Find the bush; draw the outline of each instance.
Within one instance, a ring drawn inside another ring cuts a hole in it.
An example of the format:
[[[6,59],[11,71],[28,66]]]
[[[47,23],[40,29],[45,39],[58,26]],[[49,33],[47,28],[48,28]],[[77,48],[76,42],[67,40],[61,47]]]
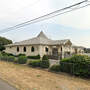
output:
[[[2,54],[0,52],[0,60],[2,60]]]
[[[16,55],[16,57],[23,56],[27,56],[24,54],[20,54]]]
[[[6,54],[9,56],[16,56],[11,53]]]
[[[44,55],[40,64],[41,67],[44,68],[49,68],[50,64],[47,56],[45,55]]]
[[[27,56],[27,58],[32,59],[40,59],[40,55],[36,55],[38,56]]]
[[[52,71],[59,72],[60,70],[60,65],[54,65],[50,67],[50,71]]]
[[[1,52],[2,56],[8,56],[8,53],[4,52]]]
[[[60,65],[60,71],[68,73],[73,74],[73,70],[74,66],[73,65],[75,64],[71,63],[66,62],[68,63],[65,62],[61,62]]]
[[[31,61],[30,61],[28,65],[32,66],[33,67],[40,67],[41,60],[33,60]]]
[[[15,56],[11,53],[7,53],[3,51],[3,52],[0,53],[4,56]]]
[[[86,77],[90,77],[90,57],[83,55],[75,55],[70,58],[64,59],[60,61],[60,70],[64,72],[70,73],[77,76]]]
[[[25,64],[27,61],[27,57],[25,56],[19,56],[18,59],[18,63],[21,64]]]
[[[18,59],[14,59],[13,63],[17,64],[18,63]]]
[[[2,56],[4,55],[0,54],[0,58],[2,61],[6,61],[13,62],[15,58],[14,56],[10,56],[6,55]]]
[[[1,59],[3,61],[8,61],[9,56],[5,55],[4,57],[2,54]]]
[[[8,56],[8,57],[7,61],[12,62],[16,59],[15,58],[14,56]]]
[[[42,59],[43,60],[48,60],[48,56],[44,55]]]

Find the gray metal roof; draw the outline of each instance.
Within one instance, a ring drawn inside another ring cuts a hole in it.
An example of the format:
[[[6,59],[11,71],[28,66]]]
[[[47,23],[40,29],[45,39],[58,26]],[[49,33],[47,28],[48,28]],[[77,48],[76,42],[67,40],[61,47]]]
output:
[[[50,39],[41,31],[39,35],[37,37],[30,39],[19,42],[17,42],[13,44],[5,45],[7,46],[11,46],[24,45],[33,45],[37,44],[48,45],[55,45],[59,44],[59,45],[67,43],[67,42],[71,40],[67,39],[63,40],[52,40]]]
[[[80,46],[72,45],[73,48],[79,48],[84,49],[86,47]]]

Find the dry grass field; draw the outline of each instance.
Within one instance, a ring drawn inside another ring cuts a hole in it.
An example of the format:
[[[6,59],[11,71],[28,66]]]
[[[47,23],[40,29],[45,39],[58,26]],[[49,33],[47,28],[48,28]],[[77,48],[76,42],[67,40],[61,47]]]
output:
[[[52,73],[47,71],[34,68],[28,67],[29,66],[18,65],[11,63],[4,62],[0,61],[0,78],[6,81],[20,90],[90,90],[90,81],[88,80],[86,80],[78,78],[73,77],[66,74],[61,73],[59,74]]]

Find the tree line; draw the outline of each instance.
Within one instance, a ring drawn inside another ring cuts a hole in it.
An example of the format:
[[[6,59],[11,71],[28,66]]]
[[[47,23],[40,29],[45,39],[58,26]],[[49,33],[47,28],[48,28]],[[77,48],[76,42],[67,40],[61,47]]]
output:
[[[5,45],[10,44],[12,44],[12,40],[6,39],[8,38],[2,37],[0,35],[0,51],[6,50],[5,49]]]

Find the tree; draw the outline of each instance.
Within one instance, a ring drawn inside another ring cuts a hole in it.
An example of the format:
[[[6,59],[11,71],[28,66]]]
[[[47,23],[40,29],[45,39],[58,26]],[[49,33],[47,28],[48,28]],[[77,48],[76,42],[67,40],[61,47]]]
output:
[[[0,37],[0,51],[1,51],[5,50],[5,46],[3,45],[12,44],[12,41],[6,38],[2,37]]]

